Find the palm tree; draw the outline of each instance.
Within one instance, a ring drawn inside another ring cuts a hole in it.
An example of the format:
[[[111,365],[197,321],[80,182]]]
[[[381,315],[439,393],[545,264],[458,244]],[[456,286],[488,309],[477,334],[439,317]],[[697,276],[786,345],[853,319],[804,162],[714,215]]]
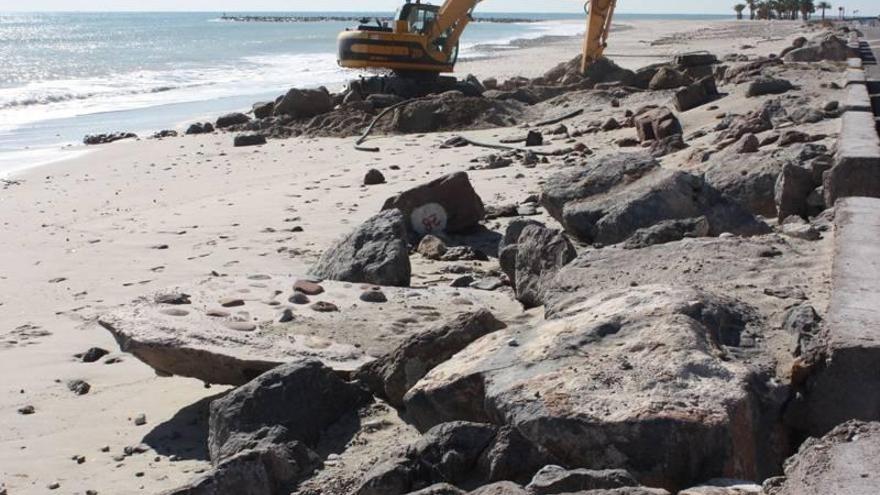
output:
[[[756,16],[755,10],[756,12],[756,0],[747,0],[746,2],[748,6],[750,13],[750,20],[754,20]]]
[[[813,0],[800,0],[800,11],[802,20],[807,21],[810,17],[816,10],[815,4]]]
[[[831,9],[832,8],[831,4],[825,1],[820,1],[816,6],[817,9],[821,10],[821,18],[823,22],[825,19],[825,13],[827,9]]]
[[[733,8],[736,12],[738,21],[743,19],[743,12],[747,5],[743,4],[736,4]]]

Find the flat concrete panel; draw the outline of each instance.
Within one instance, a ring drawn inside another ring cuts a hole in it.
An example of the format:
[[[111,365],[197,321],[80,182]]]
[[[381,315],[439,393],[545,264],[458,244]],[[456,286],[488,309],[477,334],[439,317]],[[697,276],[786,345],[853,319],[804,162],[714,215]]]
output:
[[[866,85],[853,84],[846,87],[847,94],[845,99],[844,108],[845,111],[870,112],[872,111],[871,99],[868,92]]]
[[[835,248],[833,265],[831,302],[826,317],[827,343],[815,356],[812,369],[788,413],[792,424],[815,436],[822,435],[835,426],[851,419],[874,421],[880,420],[880,199],[856,197],[843,199],[836,205],[835,220]]]
[[[855,84],[862,85],[866,85],[866,74],[864,70],[858,69],[847,69],[846,74],[845,85],[847,86]]]
[[[847,111],[842,118],[841,130],[834,167],[826,173],[824,181],[826,203],[832,206],[838,198],[855,196],[880,197],[880,138],[877,133],[875,118],[873,114],[869,112]]]

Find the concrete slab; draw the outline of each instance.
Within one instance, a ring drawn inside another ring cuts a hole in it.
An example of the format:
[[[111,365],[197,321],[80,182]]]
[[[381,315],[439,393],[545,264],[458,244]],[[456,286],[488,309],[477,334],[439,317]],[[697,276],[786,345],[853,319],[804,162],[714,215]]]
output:
[[[828,205],[833,205],[838,198],[854,196],[880,197],[880,138],[877,133],[874,115],[869,112],[845,112],[842,118],[841,130],[834,167],[826,174],[824,182],[825,196]]]
[[[868,112],[872,112],[871,98],[870,97],[866,85],[853,84],[847,87],[847,92],[844,103],[844,111]]]
[[[260,275],[255,278],[214,277],[140,298],[122,309],[99,318],[99,323],[114,335],[122,351],[132,354],[156,370],[157,374],[193,377],[209,383],[239,385],[270,369],[298,357],[312,357],[343,374],[392,351],[407,338],[451,320],[462,313],[485,308],[501,319],[521,314],[521,306],[507,293],[445,287],[415,288],[381,288],[385,302],[367,302],[361,298],[365,291],[374,291],[357,284],[323,281],[317,291],[312,285],[305,288],[311,295],[294,290],[297,277]]]
[[[854,85],[852,84],[866,85],[866,74],[864,70],[858,69],[847,69],[845,77],[845,86]]]
[[[836,205],[835,220],[835,249],[832,277],[832,295],[826,319],[827,343],[818,356],[793,408],[795,423],[813,436],[822,435],[839,424],[852,419],[871,421],[880,420],[880,198],[844,198]]]
[[[846,60],[849,68],[860,69],[864,66],[863,65],[861,58],[857,58],[853,57]]]

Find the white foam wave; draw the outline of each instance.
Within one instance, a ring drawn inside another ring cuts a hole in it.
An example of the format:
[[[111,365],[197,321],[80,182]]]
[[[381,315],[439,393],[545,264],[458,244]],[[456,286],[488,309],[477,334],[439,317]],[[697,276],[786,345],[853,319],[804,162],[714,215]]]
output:
[[[292,54],[269,56],[249,57],[235,63],[206,68],[185,68],[166,71],[137,71],[105,78],[46,81],[33,82],[21,87],[0,89],[0,126],[7,128],[19,126],[32,122],[106,112],[113,112],[169,104],[204,101],[226,97],[280,91],[295,86],[303,87],[339,84],[352,77],[352,73],[338,68],[334,54]]]

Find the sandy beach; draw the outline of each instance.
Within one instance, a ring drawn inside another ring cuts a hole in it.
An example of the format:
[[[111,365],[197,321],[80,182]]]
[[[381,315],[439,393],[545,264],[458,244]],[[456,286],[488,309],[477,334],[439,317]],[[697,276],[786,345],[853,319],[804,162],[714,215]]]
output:
[[[205,400],[230,389],[189,378],[157,376],[153,369],[120,349],[109,332],[96,323],[103,315],[162,288],[192,283],[219,274],[232,277],[304,275],[331,243],[379,211],[384,201],[395,193],[449,173],[468,170],[492,151],[476,147],[443,149],[439,146],[455,134],[491,143],[524,135],[523,125],[474,131],[378,136],[369,141],[380,153],[354,151],[352,137],[271,139],[261,147],[234,147],[231,133],[124,141],[90,148],[88,153],[73,159],[15,173],[0,185],[0,355],[0,480],[10,495],[47,493],[52,483],[60,486],[51,493],[153,494],[180,486],[211,467],[204,442],[207,429]],[[799,22],[766,23],[644,20],[627,22],[611,38],[606,55],[624,68],[634,69],[690,52],[709,51],[721,59],[732,54],[754,57],[780,52],[805,31]],[[725,84],[720,89],[726,95],[712,104],[679,115],[689,147],[661,159],[666,168],[702,172],[703,163],[693,157],[714,145],[711,130],[725,113],[743,115],[758,108],[766,98],[746,98],[745,85]],[[568,39],[499,53],[493,58],[462,62],[458,72],[484,78],[536,77],[579,53],[580,39]],[[486,205],[521,204],[541,192],[541,185],[563,165],[555,157],[548,166],[470,170],[470,180]],[[828,303],[829,241],[812,242],[790,240],[803,254],[803,285],[815,307]],[[841,72],[792,68],[783,73],[815,105],[843,99],[843,91],[829,88]],[[569,138],[553,136],[545,151],[584,143],[597,157],[620,152],[618,140],[636,136],[632,127]],[[564,123],[570,129],[583,128],[649,102],[649,93],[635,93],[624,98],[619,109],[604,104]],[[413,285],[448,284],[451,278],[437,263],[413,256]],[[815,142],[832,146],[839,126],[833,118],[798,126],[801,131],[826,137]],[[91,364],[73,356],[94,347],[110,350],[110,354]],[[383,185],[363,186],[364,174],[375,167],[387,178]],[[79,396],[68,388],[69,380],[85,380],[92,388]],[[486,220],[488,229],[502,231],[508,220]],[[550,224],[555,220],[542,209],[532,218]],[[488,272],[496,261],[475,262],[475,267]],[[544,107],[545,113],[565,113],[566,107]],[[34,414],[19,414],[24,406],[33,406]]]

